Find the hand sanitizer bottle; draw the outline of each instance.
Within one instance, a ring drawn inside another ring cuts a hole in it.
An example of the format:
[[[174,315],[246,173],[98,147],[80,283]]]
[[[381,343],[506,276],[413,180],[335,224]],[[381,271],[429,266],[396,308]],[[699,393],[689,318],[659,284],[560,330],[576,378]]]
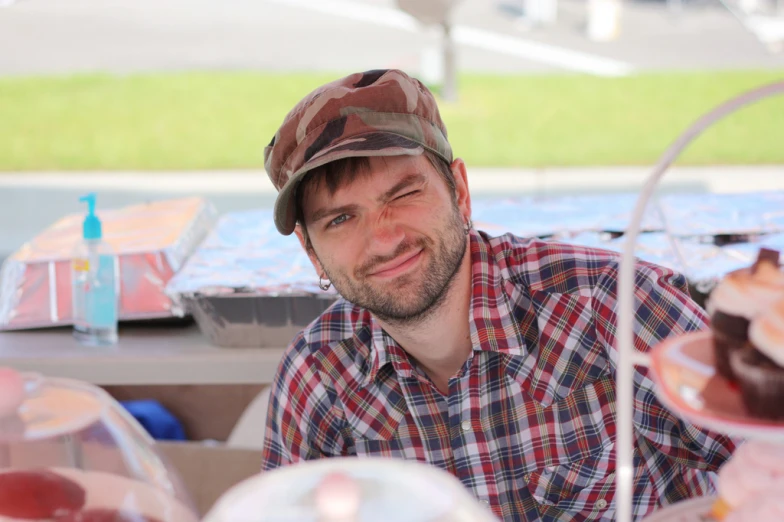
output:
[[[102,225],[95,213],[96,194],[88,194],[79,200],[88,204],[88,212],[83,224],[83,238],[75,250],[72,265],[72,284],[74,331],[74,337],[82,344],[93,346],[103,346],[116,344],[118,339],[118,298],[117,291],[119,278],[117,258],[109,245],[102,240]]]

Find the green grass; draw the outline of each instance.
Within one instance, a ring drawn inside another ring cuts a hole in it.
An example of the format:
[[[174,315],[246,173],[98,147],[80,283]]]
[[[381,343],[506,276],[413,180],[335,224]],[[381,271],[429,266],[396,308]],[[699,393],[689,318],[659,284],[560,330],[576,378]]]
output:
[[[0,79],[0,171],[51,170],[209,169],[260,168],[263,164],[263,149],[288,110],[311,89],[337,76],[328,74],[269,74],[218,72],[122,76],[94,75]],[[455,152],[473,166],[647,165],[654,162],[672,140],[701,114],[728,98],[747,89],[784,78],[784,72],[649,73],[623,78],[599,78],[579,75],[511,76],[462,75],[459,104],[440,104]],[[713,128],[687,151],[681,164],[761,164],[784,163],[784,96],[744,109]]]

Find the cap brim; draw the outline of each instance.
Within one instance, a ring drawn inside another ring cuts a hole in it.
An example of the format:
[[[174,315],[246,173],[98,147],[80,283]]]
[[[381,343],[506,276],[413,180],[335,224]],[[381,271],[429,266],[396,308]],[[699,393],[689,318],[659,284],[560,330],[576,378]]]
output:
[[[428,148],[418,142],[396,134],[376,131],[345,138],[320,151],[295,172],[290,179],[279,193],[274,205],[274,219],[276,227],[281,234],[289,235],[294,231],[296,223],[296,204],[295,199],[298,186],[304,176],[313,169],[337,160],[352,157],[420,155]],[[432,151],[440,156],[437,151]]]

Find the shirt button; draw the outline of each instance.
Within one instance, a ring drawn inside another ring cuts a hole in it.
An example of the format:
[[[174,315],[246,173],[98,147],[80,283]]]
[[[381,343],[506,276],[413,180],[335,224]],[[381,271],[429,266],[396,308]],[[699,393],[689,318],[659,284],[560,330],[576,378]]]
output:
[[[599,499],[596,503],[595,507],[600,510],[602,510],[606,508],[608,504],[606,500],[604,499]]]
[[[462,422],[461,425],[463,431],[470,431],[471,429],[471,423],[467,420],[466,420]]]
[[[485,506],[489,506],[489,501],[484,499],[483,499],[479,501],[481,502],[480,503]]]
[[[525,482],[530,482],[530,474],[525,474],[524,477],[523,476]]]

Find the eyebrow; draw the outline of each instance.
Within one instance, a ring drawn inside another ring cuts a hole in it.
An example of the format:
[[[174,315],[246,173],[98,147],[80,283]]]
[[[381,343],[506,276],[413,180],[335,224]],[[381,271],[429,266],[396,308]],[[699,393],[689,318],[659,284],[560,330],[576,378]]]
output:
[[[410,186],[419,183],[424,183],[425,179],[424,175],[418,173],[414,173],[406,176],[383,194],[379,199],[380,202],[386,202],[393,198],[397,193]],[[310,218],[311,223],[316,223],[330,216],[344,214],[355,213],[358,209],[358,205],[354,204],[350,204],[338,207],[331,207],[321,208],[313,212]]]

